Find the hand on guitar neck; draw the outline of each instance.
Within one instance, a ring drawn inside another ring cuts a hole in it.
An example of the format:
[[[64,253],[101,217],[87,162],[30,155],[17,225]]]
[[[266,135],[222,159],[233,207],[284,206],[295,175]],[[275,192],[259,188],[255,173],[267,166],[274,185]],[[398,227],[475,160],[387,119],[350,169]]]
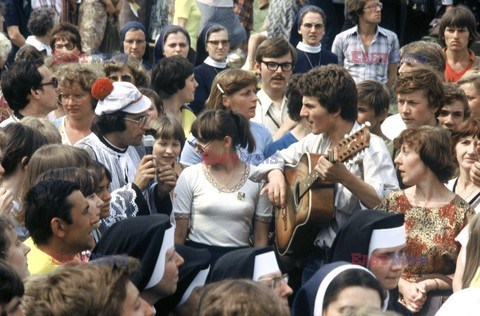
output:
[[[480,186],[480,162],[476,161],[472,166],[470,171],[470,175],[471,179],[475,185]],[[477,152],[477,156],[480,157],[480,141],[477,141],[477,149],[476,147]]]

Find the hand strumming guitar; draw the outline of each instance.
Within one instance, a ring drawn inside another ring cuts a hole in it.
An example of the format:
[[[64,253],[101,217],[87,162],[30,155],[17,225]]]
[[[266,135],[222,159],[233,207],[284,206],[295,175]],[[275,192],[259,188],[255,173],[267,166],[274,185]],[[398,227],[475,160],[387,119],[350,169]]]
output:
[[[274,169],[268,173],[268,182],[265,187],[261,190],[260,195],[267,193],[270,201],[273,205],[281,208],[285,207],[286,199],[286,183],[284,175],[282,171],[278,169]]]

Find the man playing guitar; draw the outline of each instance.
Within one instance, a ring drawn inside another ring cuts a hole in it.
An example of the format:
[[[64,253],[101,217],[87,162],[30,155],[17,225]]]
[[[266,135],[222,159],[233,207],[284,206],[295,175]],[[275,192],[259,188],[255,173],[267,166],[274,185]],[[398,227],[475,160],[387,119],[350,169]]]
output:
[[[329,65],[324,67],[314,68],[302,77],[299,85],[303,98],[303,105],[300,115],[306,119],[313,132],[300,141],[281,151],[277,152],[279,162],[273,165],[271,159],[268,163],[260,164],[250,179],[258,181],[268,178],[268,183],[260,194],[268,194],[271,203],[278,208],[283,208],[286,204],[286,193],[287,187],[283,171],[286,163],[295,164],[305,152],[325,154],[340,143],[346,134],[356,132],[361,129],[360,125],[355,121],[357,117],[357,94],[355,82],[345,69],[337,65]],[[313,250],[305,260],[302,280],[303,284],[319,269],[328,258],[329,251],[337,231],[349,218],[354,212],[375,207],[389,192],[398,190],[398,183],[391,157],[383,140],[375,135],[371,135],[370,144],[363,153],[344,163],[332,163],[323,156],[319,159],[315,169],[321,181],[335,183],[335,214],[333,222],[329,225],[320,229],[315,241]]]

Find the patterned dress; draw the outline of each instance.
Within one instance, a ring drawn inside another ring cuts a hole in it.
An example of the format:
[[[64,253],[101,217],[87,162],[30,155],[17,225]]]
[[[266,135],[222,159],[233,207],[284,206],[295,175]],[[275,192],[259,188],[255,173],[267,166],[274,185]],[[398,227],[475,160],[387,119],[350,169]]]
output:
[[[441,207],[430,207],[432,208],[420,207],[411,205],[403,190],[389,194],[376,209],[385,210],[389,212],[397,212],[405,214],[405,225],[407,236],[407,242],[406,259],[409,263],[403,275],[405,279],[411,282],[415,282],[423,276],[427,274],[441,274],[448,275],[454,273],[456,260],[458,254],[460,249],[460,244],[455,241],[455,238],[467,224],[469,218],[475,214],[474,210],[469,205],[469,204],[457,195],[448,203]]]

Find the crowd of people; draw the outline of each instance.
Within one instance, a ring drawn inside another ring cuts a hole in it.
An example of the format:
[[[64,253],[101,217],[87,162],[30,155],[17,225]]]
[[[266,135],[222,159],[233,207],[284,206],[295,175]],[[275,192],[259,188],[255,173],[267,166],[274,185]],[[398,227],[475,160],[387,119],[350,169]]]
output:
[[[417,2],[366,0],[261,0],[259,6],[269,11],[262,32],[253,33],[253,0],[145,0],[23,1],[5,0],[0,3],[0,17],[6,34],[0,32],[1,95],[0,102],[0,315],[450,315],[474,315],[480,304],[480,123],[480,50],[478,4],[450,0]],[[287,251],[279,240],[291,231]],[[428,34],[426,20],[436,27]],[[329,208],[332,215],[319,214]],[[311,222],[323,217],[321,224]]]

